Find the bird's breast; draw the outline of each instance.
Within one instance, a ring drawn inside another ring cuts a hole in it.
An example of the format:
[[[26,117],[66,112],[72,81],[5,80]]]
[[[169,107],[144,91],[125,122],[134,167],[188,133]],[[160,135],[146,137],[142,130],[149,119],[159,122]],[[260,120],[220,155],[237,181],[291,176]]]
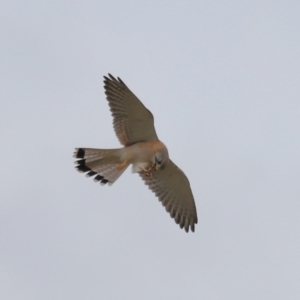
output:
[[[166,149],[166,147],[162,142],[158,141],[149,141],[145,142],[139,142],[130,146],[122,148],[123,152],[122,159],[126,160],[130,163],[153,163],[154,159],[155,153],[163,149]]]

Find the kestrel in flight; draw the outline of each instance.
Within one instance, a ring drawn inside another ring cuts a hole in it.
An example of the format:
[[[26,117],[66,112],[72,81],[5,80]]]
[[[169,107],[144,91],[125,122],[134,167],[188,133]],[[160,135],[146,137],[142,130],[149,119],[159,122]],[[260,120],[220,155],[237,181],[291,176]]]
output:
[[[189,182],[183,171],[174,164],[169,157],[167,147],[158,139],[154,125],[154,119],[152,114],[130,90],[120,78],[115,79],[110,73],[108,77],[104,76],[104,85],[106,97],[113,117],[113,124],[114,130],[120,142],[125,147],[117,149],[106,149],[76,148],[74,154],[77,171],[85,173],[88,178],[94,176],[94,181],[104,185],[107,183],[111,185],[119,178],[129,165],[132,165],[132,171],[139,174],[149,188],[153,191],[170,215],[180,227],[185,229],[186,232],[195,230],[195,224],[197,224],[197,212],[193,196]]]

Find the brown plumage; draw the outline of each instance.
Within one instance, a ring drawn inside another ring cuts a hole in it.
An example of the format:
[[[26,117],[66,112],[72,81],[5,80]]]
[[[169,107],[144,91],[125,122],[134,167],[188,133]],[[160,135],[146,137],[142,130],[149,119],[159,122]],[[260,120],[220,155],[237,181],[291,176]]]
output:
[[[186,232],[195,230],[195,225],[198,221],[196,207],[188,179],[185,175],[169,158],[168,151],[165,145],[158,139],[154,125],[154,119],[152,114],[130,90],[120,78],[115,78],[109,74],[108,77],[104,76],[104,88],[113,118],[113,124],[115,132],[120,142],[125,147],[117,149],[104,149],[76,148],[74,154],[77,171],[85,173],[89,177],[94,177],[94,181],[111,185],[119,178],[129,165],[132,165],[133,172],[137,172],[141,177],[149,188],[153,191],[170,215],[180,227],[185,229]]]

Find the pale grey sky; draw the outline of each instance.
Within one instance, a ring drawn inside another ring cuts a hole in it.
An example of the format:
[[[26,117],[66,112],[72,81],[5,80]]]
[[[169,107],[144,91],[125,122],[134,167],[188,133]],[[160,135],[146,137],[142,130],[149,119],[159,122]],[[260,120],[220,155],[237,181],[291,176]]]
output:
[[[0,298],[8,300],[56,299],[207,299],[211,300],[270,299],[300,299],[300,134],[300,1],[149,1],[1,1],[0,6],[0,110],[2,171],[0,177]],[[156,129],[160,138],[168,147],[171,158],[182,168],[189,178],[197,205],[199,222],[194,233],[186,233],[178,227],[138,176],[128,171],[111,187],[103,187],[75,171],[72,157],[73,149],[79,146],[104,148],[119,147],[103,88],[103,78],[108,72],[121,77],[154,115]]]

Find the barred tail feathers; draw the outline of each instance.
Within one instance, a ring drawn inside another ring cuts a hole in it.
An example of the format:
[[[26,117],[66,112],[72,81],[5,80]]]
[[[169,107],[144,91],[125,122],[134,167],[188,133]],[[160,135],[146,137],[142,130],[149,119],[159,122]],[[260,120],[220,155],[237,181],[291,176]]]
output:
[[[103,185],[107,183],[111,185],[121,176],[123,172],[127,169],[128,165],[123,166],[120,168],[119,166],[123,163],[120,159],[120,149],[103,149],[81,148],[76,148],[73,156],[77,159],[74,163],[78,165],[75,167],[79,172],[86,173],[87,178],[88,177],[96,176],[94,178],[94,182],[99,182]]]

